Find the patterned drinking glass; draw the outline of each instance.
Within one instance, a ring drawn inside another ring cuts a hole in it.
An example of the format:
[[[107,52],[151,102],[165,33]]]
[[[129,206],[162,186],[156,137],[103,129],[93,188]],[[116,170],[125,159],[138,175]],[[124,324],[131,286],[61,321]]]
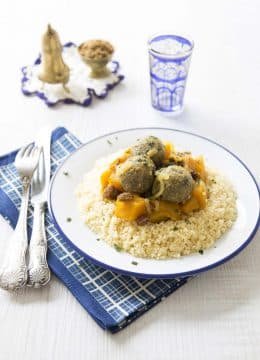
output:
[[[183,102],[189,67],[191,57],[194,44],[192,40],[176,35],[161,34],[153,37],[148,41],[149,50],[150,70],[151,94],[152,106],[157,110],[167,115],[172,115],[180,113],[183,109]]]

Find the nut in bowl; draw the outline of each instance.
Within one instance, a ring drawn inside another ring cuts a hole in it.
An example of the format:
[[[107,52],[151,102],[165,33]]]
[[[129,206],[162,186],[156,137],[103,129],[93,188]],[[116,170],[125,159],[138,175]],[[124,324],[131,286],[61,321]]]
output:
[[[106,77],[110,75],[110,71],[107,67],[108,62],[110,61],[114,52],[114,48],[108,41],[100,40],[90,40],[81,44],[78,48],[79,53],[83,61],[91,68],[90,77],[95,78],[102,78]]]

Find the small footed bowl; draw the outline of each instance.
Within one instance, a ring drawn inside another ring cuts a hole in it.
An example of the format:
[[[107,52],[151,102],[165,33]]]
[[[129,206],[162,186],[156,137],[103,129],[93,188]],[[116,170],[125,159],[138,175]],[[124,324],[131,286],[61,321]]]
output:
[[[109,76],[111,72],[110,71],[107,67],[108,62],[111,60],[112,56],[107,57],[102,59],[96,59],[98,60],[88,58],[84,56],[81,55],[83,61],[91,68],[90,77],[95,78],[103,78]]]
[[[109,42],[101,40],[91,40],[81,44],[78,48],[79,53],[82,59],[91,69],[90,77],[95,78],[103,78],[109,76],[110,71],[107,67],[108,62],[111,60],[114,49],[112,45]]]

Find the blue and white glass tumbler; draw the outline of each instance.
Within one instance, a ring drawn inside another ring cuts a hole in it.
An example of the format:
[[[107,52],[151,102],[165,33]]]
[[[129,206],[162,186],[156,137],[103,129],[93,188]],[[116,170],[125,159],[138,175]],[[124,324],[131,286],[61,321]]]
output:
[[[151,96],[152,106],[157,110],[161,112],[165,115],[177,115],[183,111],[183,102],[190,62],[191,57],[194,44],[193,41],[181,36],[166,34],[161,34],[153,37],[148,41],[149,51],[150,68]]]

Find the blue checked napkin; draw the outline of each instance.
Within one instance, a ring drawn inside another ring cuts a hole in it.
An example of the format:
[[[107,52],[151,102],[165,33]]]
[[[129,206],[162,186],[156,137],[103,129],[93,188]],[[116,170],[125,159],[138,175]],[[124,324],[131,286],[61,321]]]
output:
[[[187,282],[188,278],[176,279],[138,279],[134,277],[124,276],[102,268],[83,258],[74,247],[68,244],[67,240],[61,236],[53,225],[51,217],[47,214],[46,223],[48,242],[48,263],[53,272],[66,286],[93,318],[101,327],[114,333],[122,329],[180,287]],[[17,172],[14,165],[14,161],[17,151],[0,157],[0,213],[10,224],[14,228],[16,224],[20,205],[21,185]],[[64,128],[56,128],[52,134],[51,157],[52,174],[67,156],[81,145],[79,140]],[[30,235],[32,222],[32,210],[30,206],[28,218],[28,231]]]

